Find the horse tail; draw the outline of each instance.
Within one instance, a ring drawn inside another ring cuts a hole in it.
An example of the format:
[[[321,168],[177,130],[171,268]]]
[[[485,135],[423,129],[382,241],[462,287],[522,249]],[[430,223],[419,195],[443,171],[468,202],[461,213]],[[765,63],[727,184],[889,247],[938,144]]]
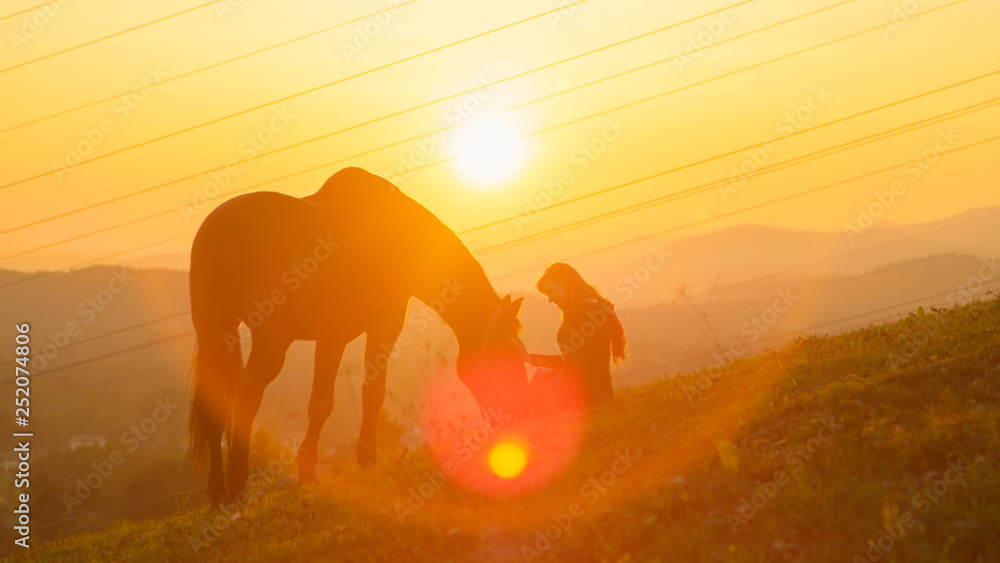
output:
[[[196,467],[204,467],[212,442],[220,445],[223,432],[228,443],[230,439],[237,379],[243,367],[237,320],[225,322],[225,316],[216,311],[205,311],[208,305],[198,292],[194,268],[191,277],[192,317],[196,333],[196,344],[191,370],[192,396],[188,425],[189,453]]]

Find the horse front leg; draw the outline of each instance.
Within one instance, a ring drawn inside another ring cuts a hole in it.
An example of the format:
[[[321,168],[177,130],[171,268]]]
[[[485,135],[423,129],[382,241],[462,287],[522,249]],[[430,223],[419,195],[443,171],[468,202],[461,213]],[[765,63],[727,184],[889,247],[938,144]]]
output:
[[[360,466],[365,467],[373,465],[376,459],[376,433],[379,414],[384,402],[386,389],[386,373],[391,354],[402,328],[405,312],[405,304],[402,313],[390,323],[386,323],[376,329],[368,331],[367,336],[364,361],[364,380],[362,384],[362,421],[356,451],[356,457]]]
[[[298,468],[300,484],[315,481],[315,471],[318,455],[317,451],[319,438],[324,424],[332,412],[334,401],[334,391],[337,373],[347,343],[317,341],[314,368],[314,378],[308,408],[309,425],[303,441],[298,450],[296,462]]]
[[[230,504],[235,502],[245,491],[249,470],[249,453],[253,422],[260,406],[264,389],[279,374],[285,359],[285,354],[290,343],[258,342],[254,340],[250,356],[237,384],[233,428],[226,470],[226,491],[223,503]]]

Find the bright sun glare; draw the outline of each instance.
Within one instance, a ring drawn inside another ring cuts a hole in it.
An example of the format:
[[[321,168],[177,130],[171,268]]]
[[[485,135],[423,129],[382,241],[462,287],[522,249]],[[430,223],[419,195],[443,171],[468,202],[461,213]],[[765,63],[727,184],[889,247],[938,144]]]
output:
[[[492,117],[470,123],[462,127],[456,138],[455,152],[458,167],[465,177],[480,187],[494,187],[510,178],[521,168],[524,159],[525,147],[524,141],[516,132],[509,122],[497,117]]]
[[[527,463],[527,453],[524,447],[510,441],[501,441],[494,446],[489,453],[488,460],[489,465],[492,471],[501,478],[510,479],[516,477],[522,473]]]

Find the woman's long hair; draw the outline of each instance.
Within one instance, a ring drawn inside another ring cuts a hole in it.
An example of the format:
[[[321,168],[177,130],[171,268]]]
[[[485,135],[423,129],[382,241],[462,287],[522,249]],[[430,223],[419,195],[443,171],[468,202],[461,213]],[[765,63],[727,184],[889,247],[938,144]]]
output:
[[[565,263],[553,263],[548,266],[537,282],[536,286],[540,292],[543,283],[548,281],[565,284],[570,300],[576,301],[591,298],[602,304],[608,314],[608,320],[611,336],[612,365],[616,366],[620,365],[624,366],[627,355],[627,340],[623,326],[615,311],[615,305],[609,300],[602,296],[598,290],[586,282],[577,270]]]

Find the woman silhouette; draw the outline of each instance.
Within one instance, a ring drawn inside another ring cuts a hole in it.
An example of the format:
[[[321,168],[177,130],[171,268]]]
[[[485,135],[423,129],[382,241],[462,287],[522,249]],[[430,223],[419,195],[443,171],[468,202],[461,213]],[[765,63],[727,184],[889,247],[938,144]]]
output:
[[[537,281],[537,289],[562,311],[562,323],[557,333],[557,340],[561,353],[557,355],[527,354],[526,361],[533,366],[548,368],[535,374],[531,382],[532,392],[536,406],[562,402],[569,395],[576,395],[579,399],[571,401],[588,407],[612,403],[613,399],[610,366],[624,364],[627,345],[624,329],[614,310],[614,305],[583,279],[575,269],[565,263],[552,263]]]

